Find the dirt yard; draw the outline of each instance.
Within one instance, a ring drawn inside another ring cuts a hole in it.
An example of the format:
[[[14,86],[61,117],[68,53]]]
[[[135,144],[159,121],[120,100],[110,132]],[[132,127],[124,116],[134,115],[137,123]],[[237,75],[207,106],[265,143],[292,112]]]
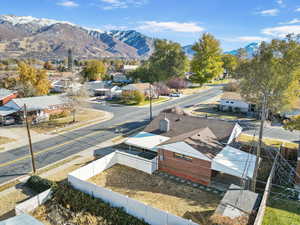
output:
[[[196,222],[201,222],[206,220],[213,213],[220,201],[220,197],[211,193],[189,186],[183,184],[179,184],[167,179],[165,179],[156,175],[150,175],[135,169],[120,165],[116,165],[111,168],[106,170],[98,175],[91,178],[89,181],[101,186],[148,204],[154,207],[187,219],[191,219]]]

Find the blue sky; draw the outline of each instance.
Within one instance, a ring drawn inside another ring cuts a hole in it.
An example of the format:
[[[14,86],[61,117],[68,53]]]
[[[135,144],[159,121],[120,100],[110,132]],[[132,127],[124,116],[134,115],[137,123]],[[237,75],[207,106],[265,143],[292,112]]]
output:
[[[0,14],[12,14],[20,16],[29,16],[68,21],[82,26],[104,30],[117,29],[135,29],[143,33],[152,37],[165,38],[181,43],[183,45],[192,44],[200,37],[203,32],[210,32],[220,41],[224,50],[234,49],[245,45],[248,43],[282,37],[286,34],[291,32],[300,33],[300,0],[8,0],[1,0]]]

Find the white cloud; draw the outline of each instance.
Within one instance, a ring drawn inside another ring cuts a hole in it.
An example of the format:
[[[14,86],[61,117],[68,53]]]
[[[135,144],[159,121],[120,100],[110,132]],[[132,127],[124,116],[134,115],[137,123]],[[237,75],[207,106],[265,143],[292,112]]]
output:
[[[68,1],[63,1],[56,4],[58,5],[66,7],[70,7],[70,8],[74,7],[78,7],[80,5],[78,4],[77,3],[73,1],[70,1],[66,0]]]
[[[225,41],[232,42],[255,42],[268,41],[269,39],[265,37],[257,36],[238,36],[240,37],[228,38],[221,38]]]
[[[297,12],[300,12],[300,8],[298,8],[294,10]]]
[[[199,26],[197,23],[193,22],[188,22],[182,23],[171,21],[167,22],[149,21],[143,21],[141,25],[137,27],[137,29],[144,30],[159,32],[164,31],[186,32],[200,32],[204,30],[204,28]]]
[[[285,0],[276,0],[276,3],[281,6],[284,7],[285,6],[284,1]]]
[[[101,7],[102,9],[106,10],[110,10],[120,8],[127,8],[131,6],[137,7],[146,4],[148,0],[100,0],[101,2],[105,4],[105,5]]]
[[[281,26],[268,28],[263,29],[262,32],[263,34],[272,36],[274,37],[283,38],[288,34],[300,34],[300,25],[289,25],[285,26]]]
[[[279,10],[277,9],[270,9],[266,10],[263,10],[257,13],[261,14],[259,15],[268,16],[276,16],[279,12]]]
[[[278,24],[293,24],[300,23],[300,19],[294,18],[296,19],[293,19],[287,22],[282,22]]]

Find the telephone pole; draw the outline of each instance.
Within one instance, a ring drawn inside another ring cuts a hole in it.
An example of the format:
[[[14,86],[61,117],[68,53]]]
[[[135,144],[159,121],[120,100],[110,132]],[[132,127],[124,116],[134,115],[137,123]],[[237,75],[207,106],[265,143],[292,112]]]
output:
[[[150,121],[152,121],[152,86],[150,81],[149,86],[149,91],[150,95],[149,93],[150,108]]]
[[[27,132],[28,136],[29,146],[30,150],[31,158],[33,173],[35,174],[36,172],[36,168],[35,163],[33,150],[32,145],[30,130],[29,123],[28,124],[27,108],[26,104],[24,104],[24,115],[26,123]]]
[[[256,188],[256,184],[258,173],[259,165],[259,161],[261,153],[262,142],[263,134],[263,130],[266,117],[266,95],[263,96],[263,101],[261,114],[260,127],[259,134],[258,147],[257,145],[256,159],[255,163],[254,174],[252,182],[252,190],[254,193]]]

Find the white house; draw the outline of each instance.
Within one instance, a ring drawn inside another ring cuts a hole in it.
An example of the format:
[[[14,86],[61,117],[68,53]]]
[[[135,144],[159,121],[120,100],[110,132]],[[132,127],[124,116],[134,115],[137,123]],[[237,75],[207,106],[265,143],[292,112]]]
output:
[[[93,96],[97,96],[105,98],[111,98],[120,96],[122,93],[122,91],[120,87],[116,86],[112,86],[111,81],[93,81],[89,82],[86,82],[85,85],[87,89],[90,93]]]
[[[239,93],[233,92],[224,92],[221,98],[220,103],[220,107],[219,105],[220,110],[224,111],[239,112],[247,113],[248,112],[254,112],[255,110],[255,105],[247,102],[243,99]]]

